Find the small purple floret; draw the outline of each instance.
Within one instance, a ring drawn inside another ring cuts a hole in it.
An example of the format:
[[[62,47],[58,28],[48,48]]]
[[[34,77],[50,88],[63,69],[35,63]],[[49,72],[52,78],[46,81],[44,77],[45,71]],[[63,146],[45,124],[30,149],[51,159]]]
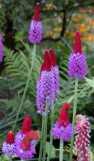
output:
[[[60,127],[60,125],[57,121],[54,125],[54,128],[51,129],[53,130],[52,134],[54,137],[54,139],[58,138],[62,138],[62,141],[66,141],[70,139],[72,135],[73,130],[72,129],[72,124],[68,124],[65,128],[62,124]]]
[[[70,55],[69,62],[69,68],[68,66],[69,72],[68,73],[70,77],[74,78],[77,77],[79,79],[81,79],[85,77],[86,73],[86,57],[84,52],[83,52],[80,54],[79,52],[77,53],[72,52]]]
[[[15,141],[16,147],[15,152],[17,156],[21,158],[22,159],[26,159],[27,160],[33,158],[35,153],[34,146],[35,148],[34,142],[35,144],[35,140],[32,140],[30,145],[30,149],[28,150],[26,150],[21,147],[21,143],[25,135],[26,134],[21,133],[23,132],[18,132],[18,135],[17,133]]]
[[[0,62],[2,62],[3,52],[1,51],[3,51],[2,38],[1,33],[0,35]]]
[[[30,30],[29,35],[30,33],[29,38],[30,42],[33,44],[37,43],[37,44],[41,43],[42,37],[42,25],[40,21],[32,20],[30,26]]]
[[[6,141],[3,143],[2,150],[4,152],[6,156],[10,156],[10,158],[13,154],[14,156],[15,150],[15,143],[11,144],[8,144]]]

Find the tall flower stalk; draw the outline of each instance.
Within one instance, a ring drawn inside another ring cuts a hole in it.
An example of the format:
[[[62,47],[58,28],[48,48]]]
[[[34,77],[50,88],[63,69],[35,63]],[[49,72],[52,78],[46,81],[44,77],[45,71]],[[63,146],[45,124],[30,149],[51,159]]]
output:
[[[27,80],[23,95],[19,106],[15,122],[13,128],[14,131],[18,120],[18,119],[21,109],[23,105],[24,100],[28,89],[29,84],[31,77],[34,64],[35,57],[36,53],[36,44],[39,44],[41,42],[42,36],[42,25],[40,21],[40,16],[39,7],[39,3],[37,3],[36,6],[33,19],[31,22],[30,26],[29,39],[32,44],[34,44],[33,54],[32,58],[32,62],[29,74]]]
[[[54,89],[53,87],[54,94],[53,101],[51,104],[51,124],[50,139],[50,146],[49,150],[48,157],[47,161],[49,161],[50,160],[51,150],[53,142],[53,136],[51,135],[52,131],[52,128],[54,124],[54,100],[57,100],[57,97],[56,99],[58,92],[59,94],[59,70],[57,65],[56,64],[56,58],[54,53],[52,49],[49,50],[49,51],[51,59],[51,69],[53,73],[54,79],[54,83],[53,81],[54,85]]]
[[[53,141],[53,136],[51,135],[53,126],[54,124],[54,102],[52,102],[51,105],[51,125],[50,138],[50,146],[49,150],[48,157],[47,161],[49,161],[51,156],[51,152]]]
[[[47,127],[48,111],[49,113],[51,108],[51,104],[53,101],[55,96],[54,83],[54,74],[52,70],[51,69],[51,62],[49,54],[47,50],[45,50],[45,58],[43,63],[41,67],[40,76],[37,82],[37,107],[38,111],[37,112],[43,116],[41,117],[45,118],[41,120],[45,122],[43,123],[42,121],[42,133],[41,137],[42,137],[43,134],[43,142],[41,138],[41,140],[40,147],[40,152],[39,161],[41,160],[42,154],[42,149],[44,149],[43,152],[43,160],[45,160],[46,150],[46,145],[47,131]]]
[[[39,161],[41,161],[42,157],[43,144],[43,140],[44,132],[43,134],[44,130],[44,119],[46,118],[42,117],[42,124],[41,135],[40,146],[39,157]]]
[[[26,84],[22,98],[19,106],[16,118],[13,128],[13,132],[14,131],[18,120],[21,109],[23,105],[24,100],[28,89],[29,84],[31,77],[34,64],[35,57],[36,53],[36,44],[34,44],[33,54],[31,67],[30,70],[27,80]]]
[[[75,118],[77,105],[77,97],[78,83],[78,79],[76,77],[75,82],[75,87],[74,100],[73,113],[73,119],[72,124],[72,128],[74,128],[75,122]],[[71,141],[71,145],[70,156],[70,161],[72,161],[72,153],[73,149],[74,137],[74,133],[72,133]]]
[[[63,151],[64,145],[62,144],[64,144],[62,140],[62,138],[60,138],[60,152],[59,161],[63,161]]]
[[[37,102],[38,114],[39,112],[42,116],[42,127],[41,140],[40,144],[39,161],[41,161],[42,159],[42,151],[43,153],[43,159],[45,161],[46,150],[46,146],[47,132],[47,128],[48,112],[50,111],[50,107],[52,95],[52,90],[53,81],[51,77],[52,76],[51,73],[51,66],[49,54],[47,50],[45,50],[45,57],[44,62],[41,67],[40,76],[37,82]]]
[[[72,128],[74,128],[75,123],[75,119],[77,104],[77,99],[78,83],[78,79],[81,79],[85,77],[86,73],[86,57],[84,51],[83,53],[82,48],[80,34],[77,30],[75,37],[75,42],[73,51],[70,55],[69,62],[69,72],[68,72],[70,77],[75,78],[75,87],[74,100],[73,115]],[[74,140],[74,134],[72,134],[71,142],[70,157],[70,161],[72,161],[72,152]]]
[[[48,98],[46,101],[46,111],[44,123],[44,133],[43,146],[44,150],[43,151],[43,161],[45,161],[46,151],[46,146],[47,132],[47,128],[48,114]]]
[[[54,125],[54,128],[51,129],[53,130],[52,134],[54,137],[55,140],[56,138],[60,139],[60,155],[59,160],[62,161],[63,161],[63,151],[64,141],[66,141],[70,139],[73,131],[72,128],[72,124],[69,123],[69,113],[70,103],[65,103],[62,107],[58,121],[58,123],[57,121]]]

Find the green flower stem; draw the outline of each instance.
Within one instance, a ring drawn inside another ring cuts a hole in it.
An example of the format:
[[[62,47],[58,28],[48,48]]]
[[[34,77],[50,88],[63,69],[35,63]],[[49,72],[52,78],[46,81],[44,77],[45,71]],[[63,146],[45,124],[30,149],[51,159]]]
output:
[[[10,161],[12,161],[12,157],[10,157]]]
[[[26,84],[22,98],[19,106],[16,118],[14,125],[12,130],[14,131],[17,123],[20,112],[23,105],[24,100],[26,95],[26,93],[28,89],[29,84],[32,72],[34,64],[35,57],[36,53],[36,44],[34,44],[34,48],[33,53],[32,62],[30,72],[28,76]]]
[[[43,146],[44,144],[43,149],[44,147],[43,156],[43,161],[45,161],[46,151],[46,146],[47,132],[47,128],[48,114],[48,98],[46,101],[46,111],[44,125],[44,141]]]
[[[42,127],[41,134],[40,147],[39,157],[39,161],[43,160],[42,159],[42,155],[43,145],[43,139],[44,127],[44,117],[42,115]]]
[[[60,154],[59,161],[63,161],[63,145],[64,147],[63,143],[62,138],[60,138]]]
[[[72,128],[74,128],[75,122],[76,109],[77,105],[77,98],[78,84],[78,79],[76,77],[75,82],[75,88],[74,101],[73,114]],[[70,156],[70,161],[72,161],[73,148],[74,138],[74,133],[72,133],[71,142]]]
[[[52,102],[51,107],[51,126],[50,139],[50,146],[49,150],[48,157],[47,161],[49,161],[50,160],[51,150],[53,142],[53,136],[51,135],[54,122],[54,102]]]

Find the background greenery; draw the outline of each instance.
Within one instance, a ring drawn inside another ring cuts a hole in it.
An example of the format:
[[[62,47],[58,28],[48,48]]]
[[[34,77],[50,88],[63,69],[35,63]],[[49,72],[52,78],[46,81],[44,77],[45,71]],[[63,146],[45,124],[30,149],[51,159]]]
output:
[[[92,0],[62,0],[51,0],[38,1],[32,0],[21,0],[23,1],[15,0],[0,0],[0,32],[3,37],[3,45],[4,61],[0,65],[0,147],[5,139],[6,139],[6,135],[9,130],[11,130],[14,122],[26,82],[32,61],[32,57],[33,45],[30,43],[28,38],[29,34],[29,29],[30,23],[33,17],[34,10],[37,2],[40,2],[40,18],[42,22],[43,28],[43,37],[41,45],[37,45],[37,55],[34,64],[33,74],[31,79],[26,97],[20,115],[15,133],[21,128],[23,119],[25,118],[27,114],[30,114],[32,122],[32,129],[37,130],[35,129],[41,130],[41,116],[37,114],[36,99],[36,83],[39,76],[41,65],[43,61],[44,57],[44,53],[45,49],[52,48],[56,55],[57,63],[59,67],[60,79],[60,89],[58,97],[58,102],[55,102],[55,121],[57,120],[61,107],[64,103],[69,101],[71,102],[70,117],[70,123],[72,120],[72,112],[74,93],[74,80],[68,76],[68,65],[69,55],[73,48],[75,33],[78,29],[81,34],[83,45],[83,51],[85,52],[87,59],[87,75],[85,79],[79,80],[78,101],[77,113],[85,115],[90,119],[91,131],[91,153],[92,161],[94,158],[94,100],[94,81],[93,77],[94,73],[94,15],[94,1]],[[55,148],[53,146],[52,154],[55,158],[58,157],[58,147],[59,143],[57,140],[54,144]],[[67,160],[69,152],[68,146],[69,142],[65,148],[65,160]],[[48,129],[48,135],[50,130],[50,116],[49,114]],[[37,152],[36,157],[38,157],[38,151],[39,144],[37,144]],[[49,149],[49,142],[46,143]],[[4,160],[9,160],[7,156]],[[0,152],[1,156],[2,158],[2,152]],[[48,136],[48,141],[49,141],[49,134]]]

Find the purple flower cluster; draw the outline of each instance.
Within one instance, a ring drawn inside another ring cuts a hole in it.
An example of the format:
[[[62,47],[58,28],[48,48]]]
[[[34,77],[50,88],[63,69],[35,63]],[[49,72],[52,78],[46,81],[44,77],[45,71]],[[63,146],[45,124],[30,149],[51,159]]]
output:
[[[37,44],[41,43],[42,37],[42,25],[40,21],[40,16],[39,7],[39,3],[37,3],[35,10],[34,17],[32,21],[31,20],[30,29],[29,35],[30,33],[29,38],[30,42],[33,44],[37,43]]]
[[[30,30],[29,35],[30,33],[29,38],[30,42],[33,44],[37,43],[37,44],[41,43],[42,37],[42,25],[40,21],[32,20],[30,26]]]
[[[46,99],[50,100],[48,102],[48,112],[50,111],[50,107],[51,101],[53,101],[54,90],[53,81],[52,77],[51,76],[53,73],[51,71],[47,72],[48,71],[42,71],[41,74],[41,80],[39,77],[37,84],[38,91],[37,92],[37,103],[38,113],[42,113],[40,114],[45,115],[45,111],[46,101]]]
[[[22,148],[21,145],[23,139],[26,135],[21,132],[18,132],[17,136],[16,134],[15,143],[16,147],[15,151],[16,155],[22,159],[27,159],[27,160],[34,157],[35,151],[34,149],[35,145],[34,146],[35,140],[33,139],[30,144],[30,149],[28,150]]]
[[[57,121],[54,125],[54,128],[52,128],[52,134],[54,137],[54,139],[58,138],[58,139],[62,138],[62,141],[66,141],[70,139],[73,131],[72,126],[73,125],[69,123],[69,113],[70,103],[65,103],[62,107],[59,118],[58,123]]]
[[[31,120],[29,115],[28,114],[25,120],[24,119],[23,125],[21,131],[18,132],[14,140],[14,133],[10,131],[7,135],[7,138],[5,142],[3,143],[2,150],[7,156],[11,156],[15,154],[22,159],[28,159],[26,160],[33,158],[35,153],[35,140],[39,140],[39,132],[37,131],[31,131]]]
[[[83,52],[80,54],[79,52],[77,53],[72,52],[69,59],[69,69],[68,67],[69,71],[69,76],[73,78],[77,77],[78,78],[80,79],[85,77],[84,76],[86,75],[86,57],[84,52]]]
[[[2,37],[0,33],[0,62],[2,62],[3,53],[2,50],[3,52],[2,41]]]
[[[6,142],[5,140],[2,146],[2,151],[7,155],[5,156],[10,156],[11,157],[15,152],[15,145],[14,134],[12,131],[8,132],[6,139]]]
[[[5,141],[2,146],[2,151],[7,155],[5,156],[10,156],[10,158],[13,154],[14,156],[15,150],[15,143],[10,144]]]
[[[69,63],[69,68],[68,66],[69,72],[68,73],[70,77],[74,78],[77,77],[79,79],[81,79],[85,77],[86,73],[86,57],[84,52],[82,52],[82,50],[81,41],[80,34],[77,30],[76,34],[75,39],[74,49],[72,53],[70,54]]]
[[[45,50],[45,59],[43,64],[42,65],[41,70],[40,77],[37,82],[37,105],[38,113],[43,114],[41,115],[45,115],[46,100],[48,99],[48,113],[50,110],[50,106],[51,102],[53,102],[56,98],[56,94],[58,94],[59,88],[59,72],[58,68],[56,64],[54,66],[52,62],[53,58],[52,56],[50,60],[50,58],[49,54],[47,50]],[[52,50],[51,48],[49,51]]]
[[[41,71],[40,77],[37,82],[37,103],[38,113],[43,114],[41,115],[45,115],[45,110],[46,102],[47,98],[49,100],[48,103],[48,113],[50,109],[51,100],[52,102],[54,98],[54,91],[55,91],[54,87],[55,89],[54,84],[54,79],[53,72],[51,70],[50,58],[47,49],[45,52],[45,60],[42,66]]]
[[[66,141],[70,139],[71,136],[73,131],[72,128],[72,124],[68,124],[66,127],[59,124],[59,122],[57,122],[54,124],[54,128],[51,129],[53,130],[52,134],[54,137],[54,139],[59,138],[57,139],[62,138],[62,141]]]

